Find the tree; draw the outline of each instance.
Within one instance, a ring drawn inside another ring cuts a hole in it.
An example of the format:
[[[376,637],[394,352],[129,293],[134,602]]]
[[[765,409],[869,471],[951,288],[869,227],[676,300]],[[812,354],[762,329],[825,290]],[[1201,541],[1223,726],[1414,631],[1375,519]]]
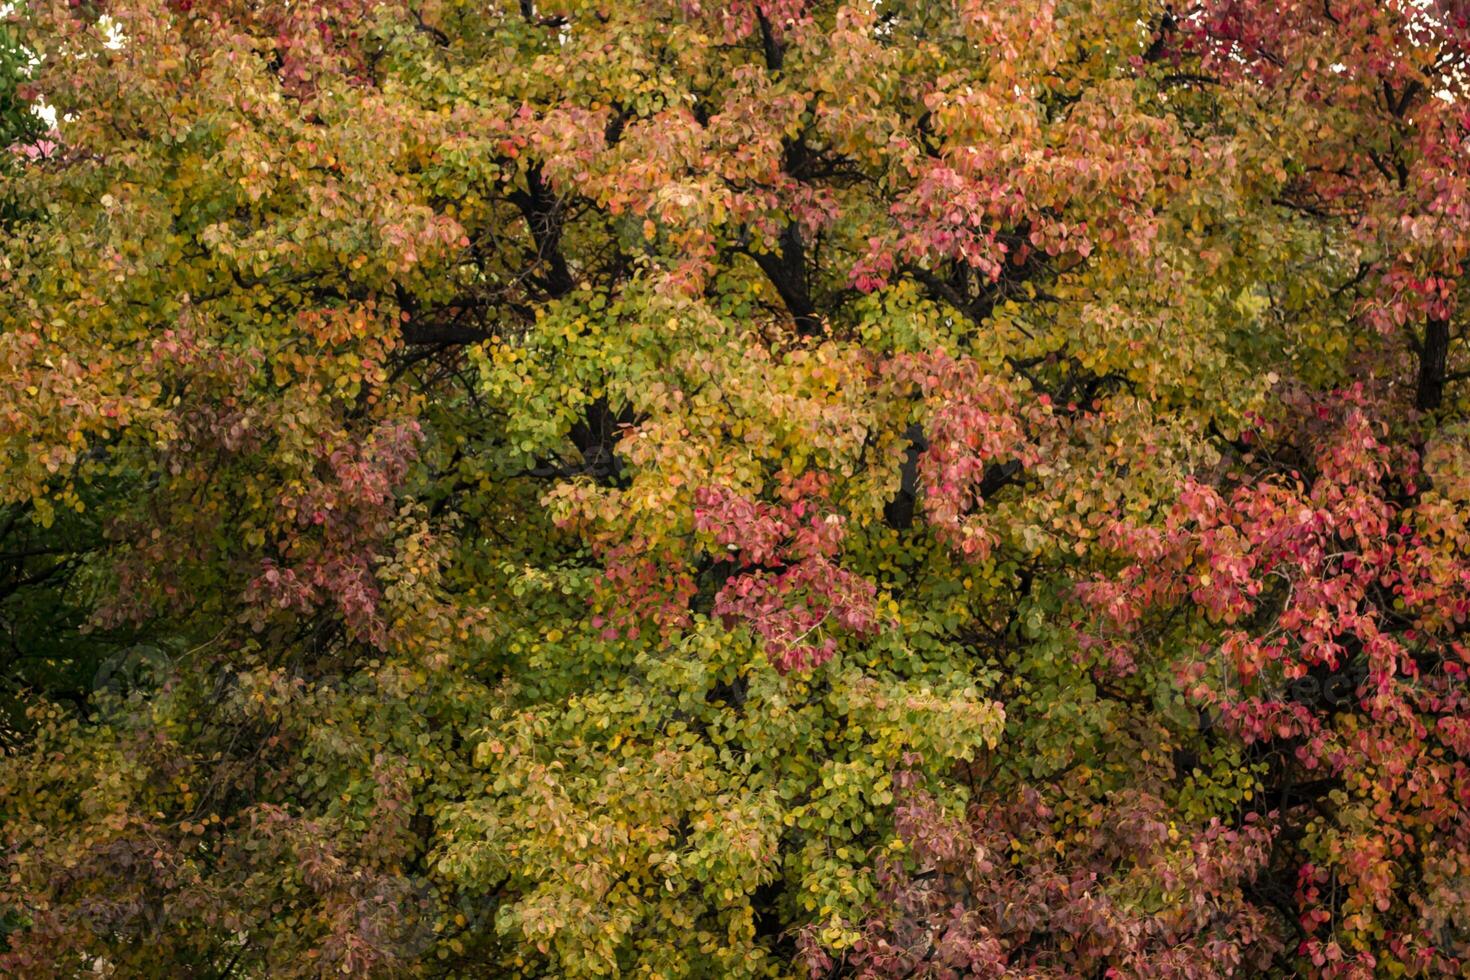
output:
[[[14,161],[0,270],[0,597],[15,652],[3,674],[26,712],[0,764],[2,967],[18,974],[576,976],[1426,974],[1460,969],[1467,881],[1464,515],[1459,285],[1464,257],[1464,17],[1450,7],[1214,4],[744,0],[597,1],[29,2],[15,27],[30,67],[20,93],[57,111],[52,148]]]

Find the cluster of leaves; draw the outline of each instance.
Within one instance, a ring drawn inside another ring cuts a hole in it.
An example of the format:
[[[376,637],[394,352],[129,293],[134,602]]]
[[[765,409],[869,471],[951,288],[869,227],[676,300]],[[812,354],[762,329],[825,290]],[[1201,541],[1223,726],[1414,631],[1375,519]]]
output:
[[[1470,252],[1470,21],[1457,2],[1207,0],[1184,11],[1156,0],[515,0],[29,0],[0,27],[0,827],[0,971],[26,976],[1366,976],[1455,974],[1470,963],[1470,404],[1462,285]]]
[[[1077,831],[1059,833],[1040,791],[1025,787],[1014,799],[977,802],[967,820],[947,818],[909,773],[901,781],[912,796],[898,808],[898,827],[908,845],[901,861],[890,858],[880,868],[881,908],[846,958],[865,977],[949,976],[1030,977],[1117,975],[1166,978],[1267,970],[1278,950],[1267,914],[1247,901],[1244,888],[1260,874],[1272,849],[1271,831],[1257,819],[1232,830],[1216,820],[1190,839],[1183,836],[1160,798],[1125,790],[1097,802],[1078,814]],[[807,957],[815,969],[830,972],[835,965],[830,955],[808,935]]]
[[[1458,635],[1470,610],[1470,566],[1457,446],[1431,448],[1424,468],[1416,452],[1386,442],[1361,391],[1348,391],[1326,400],[1290,399],[1294,432],[1252,430],[1240,466],[1219,489],[1188,482],[1161,525],[1111,528],[1112,545],[1135,561],[1107,580],[1083,585],[1087,600],[1102,610],[1106,644],[1127,643],[1146,632],[1157,610],[1187,611],[1212,623],[1212,646],[1177,663],[1183,689],[1216,718],[1218,733],[1238,741],[1266,763],[1258,805],[1280,829],[1277,860],[1295,871],[1301,954],[1329,974],[1371,975],[1381,961],[1452,973],[1470,948],[1436,897],[1457,894],[1470,861],[1464,809],[1470,766],[1465,756],[1466,650]],[[1313,449],[1300,460],[1284,456],[1279,442]]]

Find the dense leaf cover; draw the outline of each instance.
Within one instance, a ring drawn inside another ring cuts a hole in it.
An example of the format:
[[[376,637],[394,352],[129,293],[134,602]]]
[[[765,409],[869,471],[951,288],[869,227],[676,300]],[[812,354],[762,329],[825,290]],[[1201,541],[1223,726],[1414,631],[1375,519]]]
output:
[[[803,0],[30,0],[7,9],[0,54],[0,971],[10,976],[901,977],[1443,976],[1470,972],[1470,371],[1462,293],[1470,247],[1470,6],[1457,0]]]

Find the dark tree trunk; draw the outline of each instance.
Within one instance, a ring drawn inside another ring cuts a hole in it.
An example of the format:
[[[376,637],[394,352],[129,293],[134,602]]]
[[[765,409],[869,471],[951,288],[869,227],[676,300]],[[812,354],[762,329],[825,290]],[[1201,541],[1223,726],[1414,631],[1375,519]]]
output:
[[[1448,320],[1430,319],[1426,325],[1423,343],[1421,348],[1416,397],[1416,407],[1421,411],[1432,411],[1438,409],[1442,403],[1447,371],[1447,359],[1450,337]]]
[[[793,317],[798,336],[818,336],[821,332],[821,322],[811,298],[807,277],[805,249],[797,223],[793,220],[784,230],[780,240],[780,252],[757,253],[753,257],[775,289]]]

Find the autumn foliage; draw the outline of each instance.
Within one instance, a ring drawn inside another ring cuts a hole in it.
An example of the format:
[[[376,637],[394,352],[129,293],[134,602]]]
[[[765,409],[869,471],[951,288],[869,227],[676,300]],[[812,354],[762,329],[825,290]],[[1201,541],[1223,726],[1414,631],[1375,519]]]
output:
[[[1470,315],[1470,7],[1458,0],[1011,0],[321,0],[29,0],[0,9],[0,974],[22,977],[1423,977],[1470,975]]]

